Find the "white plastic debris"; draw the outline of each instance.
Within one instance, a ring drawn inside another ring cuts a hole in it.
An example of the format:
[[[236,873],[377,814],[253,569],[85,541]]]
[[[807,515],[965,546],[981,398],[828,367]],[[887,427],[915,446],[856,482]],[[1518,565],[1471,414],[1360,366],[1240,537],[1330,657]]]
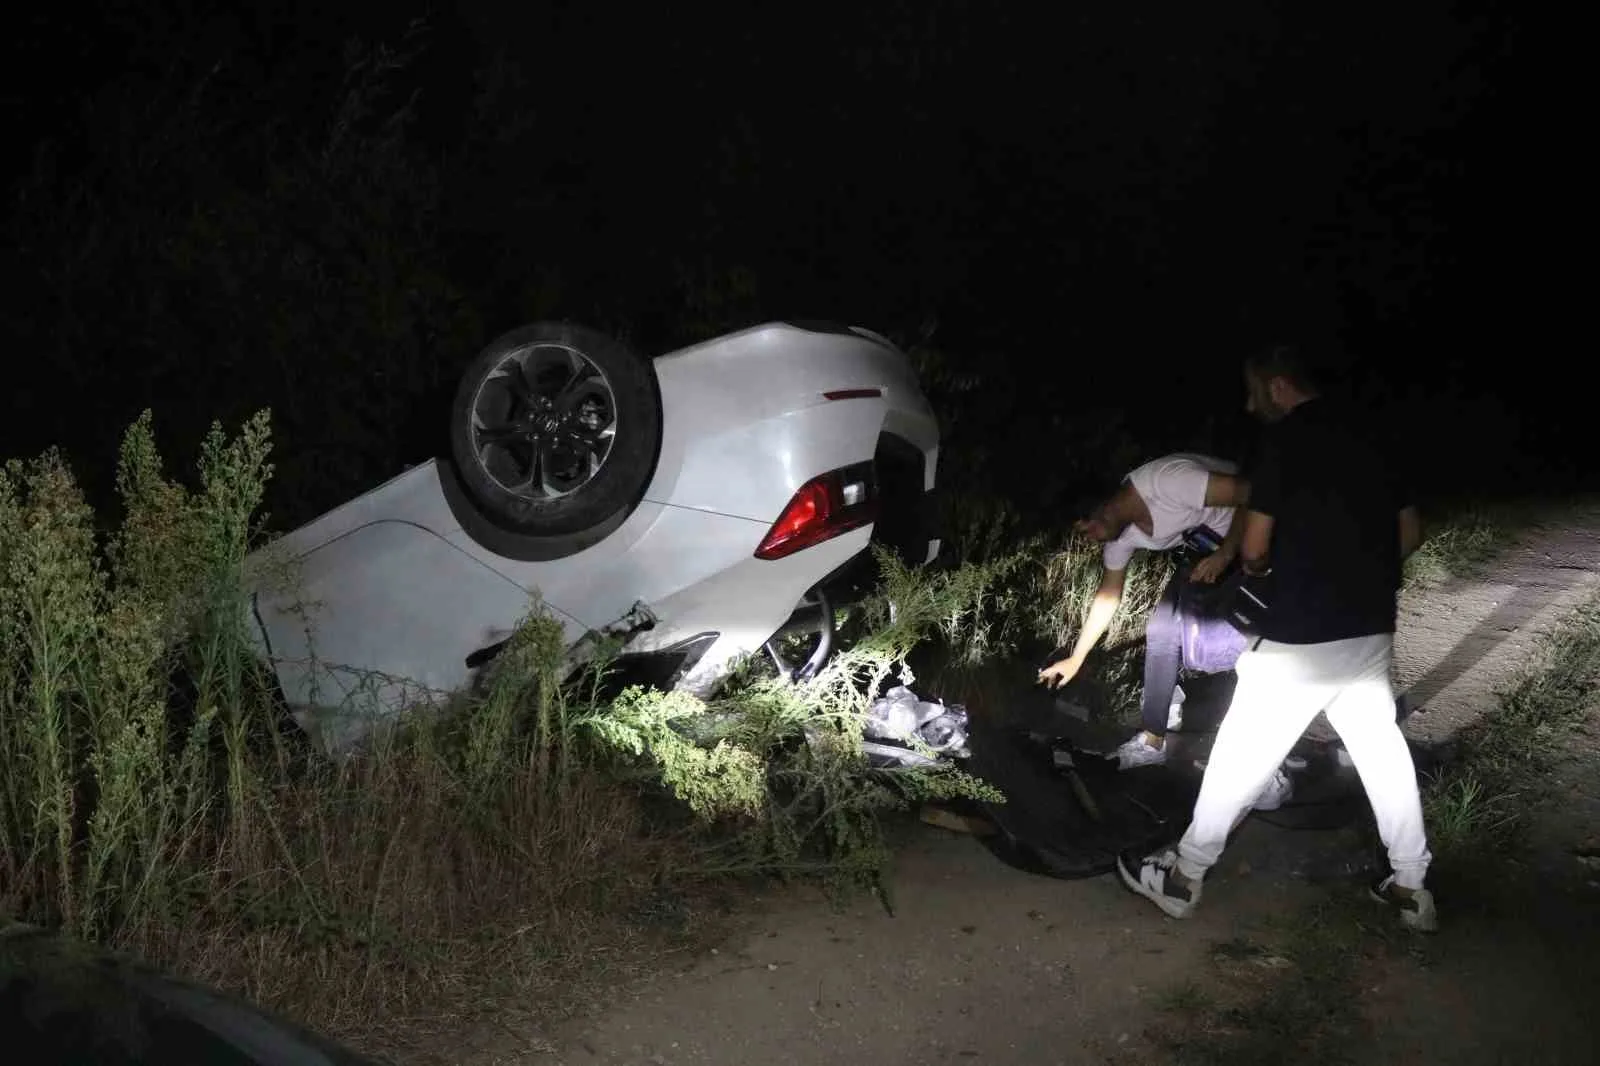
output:
[[[864,728],[866,737],[879,743],[871,745],[872,753],[908,765],[927,765],[930,760],[911,749],[913,744],[920,744],[941,755],[966,757],[967,715],[964,707],[921,699],[906,686],[900,685],[891,689],[870,706]],[[893,751],[895,745],[902,746],[904,757],[884,753]]]

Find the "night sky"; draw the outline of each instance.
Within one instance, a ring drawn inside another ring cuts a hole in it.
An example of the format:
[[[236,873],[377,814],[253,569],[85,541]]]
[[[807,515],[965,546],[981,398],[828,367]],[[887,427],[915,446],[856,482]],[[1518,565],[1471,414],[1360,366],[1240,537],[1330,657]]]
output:
[[[7,43],[4,106],[13,144],[4,323],[14,379],[4,455],[62,444],[92,487],[124,425],[148,405],[182,452],[209,420],[272,405],[288,470],[319,470],[321,482],[277,501],[289,516],[366,487],[428,447],[455,371],[490,337],[538,316],[568,317],[619,330],[653,350],[775,316],[845,319],[911,342],[925,336],[977,387],[942,400],[956,441],[982,440],[1004,491],[1050,508],[1073,487],[1038,470],[1114,467],[1111,425],[1145,451],[1236,442],[1247,435],[1238,365],[1244,346],[1274,337],[1333,335],[1357,354],[1375,420],[1403,431],[1440,494],[1582,475],[1582,398],[1551,385],[1549,236],[1557,198],[1541,161],[1550,106],[1526,24],[1509,3],[1322,6],[1256,3],[1040,7],[957,2],[682,6],[613,3],[239,4],[234,15],[165,0],[27,13]],[[416,52],[393,76],[391,104],[415,93],[415,119],[392,158],[316,169],[341,93],[352,38]],[[202,137],[161,134],[186,107],[204,116]]]

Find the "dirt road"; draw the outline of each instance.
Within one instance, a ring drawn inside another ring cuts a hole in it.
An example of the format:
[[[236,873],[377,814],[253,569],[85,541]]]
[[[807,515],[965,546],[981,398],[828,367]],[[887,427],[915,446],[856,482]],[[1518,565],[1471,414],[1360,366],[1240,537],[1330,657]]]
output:
[[[611,1007],[552,1032],[527,1035],[473,1059],[555,1066],[686,1066],[690,1064],[806,1066],[845,1062],[906,1066],[943,1063],[1022,1064],[1172,1061],[1161,1040],[1174,990],[1208,980],[1215,944],[1251,935],[1275,917],[1349,885],[1315,884],[1295,874],[1312,852],[1339,853],[1354,846],[1336,833],[1299,833],[1249,819],[1209,881],[1204,906],[1186,923],[1167,920],[1109,876],[1073,882],[1032,875],[1003,864],[971,837],[920,826],[899,846],[893,917],[863,898],[842,911],[808,891],[784,891],[757,902],[740,936],[678,970],[623,991]],[[1361,1012],[1373,1034],[1365,1053],[1371,1062],[1594,1062],[1584,1018],[1596,979],[1596,924],[1587,917],[1600,897],[1571,853],[1600,829],[1600,737],[1591,729],[1574,747],[1562,779],[1590,783],[1538,844],[1551,865],[1550,897],[1525,901],[1531,908],[1451,914],[1448,896],[1440,899],[1446,927],[1425,954],[1372,960],[1361,976]],[[1399,680],[1424,708],[1407,727],[1416,739],[1437,743],[1494,706],[1494,694],[1526,660],[1528,643],[1600,583],[1600,510],[1591,508],[1559,525],[1532,529],[1481,577],[1405,596],[1398,654]]]
[[[1219,902],[1184,926],[1165,920],[1110,877],[1068,882],[1027,874],[1006,866],[969,839],[930,829],[903,842],[897,866],[898,908],[893,918],[867,901],[837,912],[822,897],[785,898],[766,910],[745,939],[651,985],[598,1021],[586,1021],[555,1035],[559,1053],[530,1059],[568,1064],[701,1064],[768,1063],[779,1066],[856,1062],[893,1066],[946,1063],[1038,1064],[1149,1060],[1152,1049],[1144,1031],[1153,1019],[1152,999],[1202,964],[1212,941],[1233,936],[1241,915],[1233,899],[1249,887],[1251,916],[1263,917],[1303,897],[1305,887],[1285,880],[1254,883],[1238,874],[1243,846],[1215,891]]]

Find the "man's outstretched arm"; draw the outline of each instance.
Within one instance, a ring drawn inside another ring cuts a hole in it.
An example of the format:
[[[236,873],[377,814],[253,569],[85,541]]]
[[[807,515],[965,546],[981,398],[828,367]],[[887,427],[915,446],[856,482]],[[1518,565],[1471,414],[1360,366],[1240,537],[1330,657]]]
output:
[[[1053,688],[1070,682],[1080,670],[1088,655],[1107,631],[1121,604],[1125,581],[1125,570],[1104,570],[1100,584],[1092,599],[1084,621],[1072,651],[1067,657],[1052,664],[1039,672],[1038,680]]]

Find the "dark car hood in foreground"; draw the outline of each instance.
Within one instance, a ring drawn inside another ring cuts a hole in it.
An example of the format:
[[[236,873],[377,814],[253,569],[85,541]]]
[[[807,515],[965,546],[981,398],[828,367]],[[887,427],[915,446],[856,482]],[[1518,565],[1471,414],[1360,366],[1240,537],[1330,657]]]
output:
[[[234,997],[153,970],[35,927],[14,925],[0,928],[0,1027],[8,1047],[25,1053],[25,1061],[36,1066],[91,1064],[98,1066],[188,1066],[378,1066],[375,1062]]]

